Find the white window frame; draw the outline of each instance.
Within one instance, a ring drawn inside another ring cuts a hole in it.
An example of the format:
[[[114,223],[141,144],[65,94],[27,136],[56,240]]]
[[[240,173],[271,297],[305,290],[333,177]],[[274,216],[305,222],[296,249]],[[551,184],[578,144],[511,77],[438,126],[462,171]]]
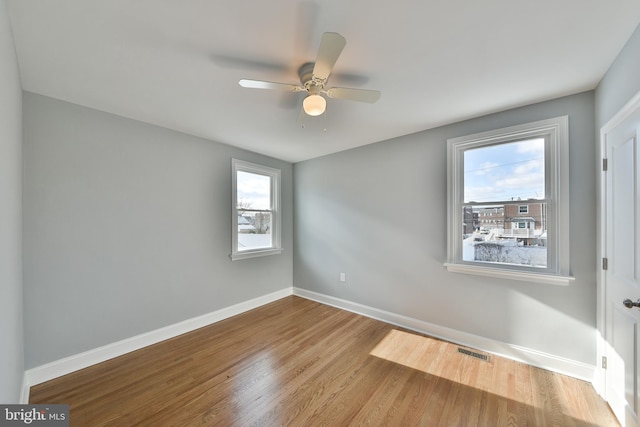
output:
[[[570,276],[569,235],[569,150],[568,115],[549,119],[451,139],[447,139],[448,159],[448,259],[445,265],[448,271],[452,272],[562,285],[567,285],[575,279]],[[545,201],[547,205],[548,234],[547,247],[547,267],[542,269],[520,266],[482,263],[462,260],[462,235],[464,187],[464,152],[470,149],[537,138],[545,138]]]
[[[277,169],[256,164],[237,159],[232,159],[232,252],[230,256],[233,261],[238,260],[263,256],[278,254],[283,252],[281,244],[281,203],[280,199],[281,187],[281,171]],[[272,246],[268,248],[251,249],[238,251],[238,231],[237,186],[237,172],[245,172],[268,176],[271,178],[271,205],[269,210],[272,215],[272,227],[271,232]]]
[[[529,206],[527,205],[519,205],[518,208],[518,213],[521,214],[528,214],[529,210]]]

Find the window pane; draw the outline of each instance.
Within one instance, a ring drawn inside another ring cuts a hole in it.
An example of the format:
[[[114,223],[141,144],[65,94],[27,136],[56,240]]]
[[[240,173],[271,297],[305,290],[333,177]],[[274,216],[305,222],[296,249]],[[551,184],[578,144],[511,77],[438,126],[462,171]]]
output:
[[[271,179],[269,176],[241,171],[237,171],[237,209],[271,210]]]
[[[269,248],[273,247],[272,233],[272,214],[269,212],[258,212],[238,211],[238,251],[252,250],[255,249]]]
[[[232,216],[233,222],[231,258],[233,261],[262,256],[280,254],[282,251],[280,226],[281,222],[280,205],[280,189],[281,171],[273,168],[236,159],[232,159],[232,184],[234,191],[232,196],[233,202]]]
[[[481,147],[464,151],[464,203],[518,200],[545,199],[544,137],[528,140]]]
[[[463,260],[508,265],[526,266],[543,268],[547,268],[547,204],[543,202],[531,202],[527,204],[527,213],[520,212],[521,202],[517,204],[484,205],[480,206],[467,205],[463,207]]]

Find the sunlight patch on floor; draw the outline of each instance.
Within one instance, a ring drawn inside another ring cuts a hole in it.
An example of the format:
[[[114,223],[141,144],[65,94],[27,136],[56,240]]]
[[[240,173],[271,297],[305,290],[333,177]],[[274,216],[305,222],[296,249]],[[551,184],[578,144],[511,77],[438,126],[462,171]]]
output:
[[[478,390],[533,408],[537,411],[549,411],[548,403],[536,391],[542,389],[554,390],[553,394],[556,398],[553,403],[558,406],[554,410],[559,410],[579,422],[586,421],[586,413],[592,409],[588,402],[571,403],[579,389],[588,386],[574,379],[556,374],[548,373],[542,376],[536,374],[538,368],[528,367],[515,361],[494,356],[487,361],[457,352],[461,346],[418,334],[393,329],[372,349],[370,355]]]
[[[484,361],[458,352],[459,345],[451,343],[445,343],[428,337],[393,329],[375,346],[370,355],[442,378],[466,386],[534,407],[539,407],[524,395],[520,395],[494,382],[495,378],[504,373],[494,373],[495,365],[491,362]]]
[[[376,346],[370,353],[373,356],[377,357],[415,369],[428,373],[433,373],[428,370],[438,353],[429,352],[429,347],[431,343],[431,338],[393,329],[389,332]]]

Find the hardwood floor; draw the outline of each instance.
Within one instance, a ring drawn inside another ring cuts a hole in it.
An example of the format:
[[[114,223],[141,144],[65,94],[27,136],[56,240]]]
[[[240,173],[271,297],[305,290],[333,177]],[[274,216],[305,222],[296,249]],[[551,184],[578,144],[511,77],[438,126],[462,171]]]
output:
[[[72,426],[342,426],[359,425],[382,426],[618,426],[609,408],[588,383],[494,356],[485,361],[458,352],[458,346],[401,329],[372,319],[292,296],[226,320],[33,387],[30,403],[70,404]]]

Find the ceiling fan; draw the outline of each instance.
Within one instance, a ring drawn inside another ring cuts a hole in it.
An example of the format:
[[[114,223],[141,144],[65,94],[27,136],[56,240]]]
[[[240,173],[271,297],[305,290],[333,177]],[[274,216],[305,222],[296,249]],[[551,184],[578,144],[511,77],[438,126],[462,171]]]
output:
[[[375,103],[381,96],[380,91],[349,88],[331,87],[325,87],[332,69],[346,44],[345,38],[338,33],[330,32],[324,32],[322,38],[316,61],[303,64],[298,70],[301,85],[244,79],[239,80],[240,86],[247,88],[267,89],[294,92],[308,92],[303,102],[303,110],[307,115],[316,116],[323,114],[326,108],[326,99],[321,95],[325,95],[329,98],[342,99],[371,103]]]

